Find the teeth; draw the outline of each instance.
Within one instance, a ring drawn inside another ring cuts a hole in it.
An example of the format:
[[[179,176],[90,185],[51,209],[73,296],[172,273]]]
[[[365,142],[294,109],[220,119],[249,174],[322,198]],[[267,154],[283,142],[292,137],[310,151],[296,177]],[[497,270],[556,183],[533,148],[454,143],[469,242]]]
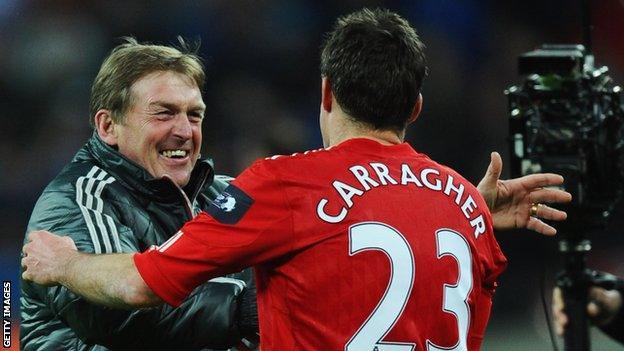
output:
[[[175,157],[185,157],[187,154],[188,153],[184,150],[166,150],[161,152],[162,155],[168,158]]]

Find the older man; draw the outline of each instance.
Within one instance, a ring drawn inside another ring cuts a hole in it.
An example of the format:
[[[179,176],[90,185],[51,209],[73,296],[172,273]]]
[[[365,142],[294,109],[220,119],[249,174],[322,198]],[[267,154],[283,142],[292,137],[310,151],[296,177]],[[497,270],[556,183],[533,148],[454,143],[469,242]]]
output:
[[[94,128],[93,136],[43,192],[34,209],[27,230],[45,229],[60,233],[73,240],[80,251],[95,254],[140,252],[154,245],[162,244],[178,231],[184,222],[191,219],[224,189],[229,179],[223,176],[215,176],[209,160],[199,159],[205,106],[200,90],[205,80],[202,64],[194,54],[165,46],[143,45],[130,38],[106,58],[93,84],[90,105],[91,122]],[[257,316],[255,304],[255,286],[249,271],[237,275],[213,279],[200,285],[179,308],[164,307],[136,310],[115,310],[95,305],[63,287],[44,288],[26,281],[22,282],[21,307],[21,350],[139,350],[197,350],[205,348],[229,348],[248,336],[253,337],[257,332]]]
[[[541,175],[505,182],[498,180],[501,163],[497,154],[478,189],[486,196],[485,202],[474,187],[449,168],[441,166],[403,142],[406,126],[417,118],[422,107],[421,85],[425,71],[423,46],[412,27],[398,15],[384,10],[363,10],[339,19],[324,46],[322,57],[321,109],[320,126],[326,148],[258,161],[239,176],[206,211],[189,222],[170,240],[141,254],[88,255],[77,252],[70,241],[41,230],[30,235],[32,241],[24,246],[24,278],[45,285],[61,284],[83,296],[113,308],[144,307],[167,303],[180,306],[199,282],[218,274],[254,264],[259,285],[262,348],[268,350],[440,350],[444,349],[477,350],[483,337],[497,276],[506,264],[494,237],[488,204],[495,215],[494,224],[504,227],[526,226],[548,235],[555,231],[537,218],[564,219],[566,214],[535,202],[569,200],[569,193],[540,188],[563,180],[556,175]],[[180,152],[165,146],[165,152]]]

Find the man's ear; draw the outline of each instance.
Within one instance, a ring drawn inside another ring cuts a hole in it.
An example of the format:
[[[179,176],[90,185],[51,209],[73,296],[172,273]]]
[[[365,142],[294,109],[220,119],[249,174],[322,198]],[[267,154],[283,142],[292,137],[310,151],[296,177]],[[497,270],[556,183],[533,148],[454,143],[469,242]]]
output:
[[[116,128],[116,124],[113,120],[111,110],[101,109],[96,112],[94,119],[95,127],[99,137],[107,144],[111,146],[116,146],[118,137]]]
[[[419,94],[415,105],[408,121],[408,125],[414,122],[418,117],[422,109],[423,99],[422,94]]]
[[[322,77],[321,92],[321,105],[323,109],[327,112],[331,112],[332,111],[332,107],[333,93],[331,89],[331,84],[328,77]]]

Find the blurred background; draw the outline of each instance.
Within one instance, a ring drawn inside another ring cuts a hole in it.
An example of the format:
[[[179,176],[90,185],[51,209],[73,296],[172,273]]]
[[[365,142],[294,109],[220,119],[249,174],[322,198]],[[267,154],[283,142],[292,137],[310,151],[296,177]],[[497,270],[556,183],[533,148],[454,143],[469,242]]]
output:
[[[175,44],[177,35],[201,42],[200,54],[205,60],[208,76],[204,99],[208,107],[204,124],[203,155],[213,157],[218,173],[235,175],[257,158],[278,153],[288,153],[322,146],[318,122],[320,92],[319,49],[323,36],[337,17],[363,7],[387,7],[400,13],[416,27],[427,47],[429,75],[424,85],[424,111],[407,136],[416,149],[453,168],[476,184],[487,167],[490,151],[498,150],[507,161],[507,114],[504,88],[521,81],[517,73],[517,56],[544,43],[581,43],[580,1],[566,0],[463,0],[329,1],[325,0],[253,1],[232,0],[194,1],[106,1],[50,0],[46,1],[0,0],[0,209],[0,274],[3,280],[13,280],[13,300],[17,314],[19,254],[31,208],[44,187],[72,157],[90,135],[88,104],[90,86],[102,60],[123,36],[133,35],[140,41]],[[548,300],[560,262],[555,240],[524,231],[498,233],[498,239],[511,264],[502,276],[483,350],[551,350],[540,294],[543,288]],[[624,85],[624,0],[598,0],[592,1],[594,50],[598,64],[608,65],[615,81]],[[591,267],[624,275],[622,217],[621,209],[607,229],[591,235],[595,246],[588,259]],[[594,350],[624,350],[593,330]],[[506,166],[503,177],[510,177]]]

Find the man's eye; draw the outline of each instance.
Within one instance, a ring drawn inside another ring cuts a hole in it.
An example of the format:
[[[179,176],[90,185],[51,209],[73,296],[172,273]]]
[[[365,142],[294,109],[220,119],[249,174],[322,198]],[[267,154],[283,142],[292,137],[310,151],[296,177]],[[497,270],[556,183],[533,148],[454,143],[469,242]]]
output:
[[[202,114],[198,112],[192,112],[188,114],[189,120],[191,120],[193,122],[201,122],[203,118],[203,114]]]

